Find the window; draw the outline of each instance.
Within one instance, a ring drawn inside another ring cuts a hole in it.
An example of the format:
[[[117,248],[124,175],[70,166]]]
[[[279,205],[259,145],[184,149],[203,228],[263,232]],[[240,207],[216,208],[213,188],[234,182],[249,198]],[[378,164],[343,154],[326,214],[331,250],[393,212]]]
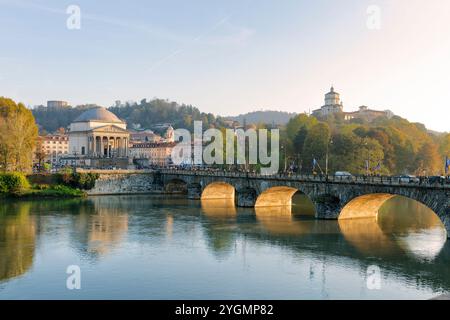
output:
[[[85,149],[84,145],[81,149],[81,154],[84,155],[85,155]]]

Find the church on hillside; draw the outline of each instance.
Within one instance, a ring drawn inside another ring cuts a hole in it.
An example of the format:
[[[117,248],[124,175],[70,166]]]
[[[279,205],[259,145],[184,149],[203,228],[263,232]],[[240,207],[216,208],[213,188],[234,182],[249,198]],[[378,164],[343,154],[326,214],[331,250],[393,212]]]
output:
[[[392,118],[394,115],[392,111],[388,110],[381,111],[377,110],[370,109],[366,106],[360,106],[358,111],[350,112],[344,112],[344,107],[342,101],[341,103],[340,94],[335,91],[333,87],[331,87],[330,91],[325,94],[324,105],[320,108],[313,111],[312,115],[318,118],[325,118],[330,115],[339,113],[343,115],[345,120],[359,119],[363,119],[370,122],[379,117],[383,117]]]

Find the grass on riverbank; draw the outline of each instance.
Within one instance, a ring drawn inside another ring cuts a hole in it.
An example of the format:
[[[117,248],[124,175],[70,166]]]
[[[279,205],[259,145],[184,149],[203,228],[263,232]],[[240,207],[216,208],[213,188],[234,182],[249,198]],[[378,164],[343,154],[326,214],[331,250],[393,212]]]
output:
[[[36,185],[32,187],[33,188],[12,193],[4,194],[5,197],[22,198],[64,198],[83,197],[87,196],[85,192],[81,190],[62,185],[51,185],[53,186],[45,185]]]
[[[90,176],[84,175],[80,176],[76,175],[67,175],[66,180],[59,176],[51,177],[55,179],[50,179],[51,183],[47,184],[43,183],[31,183],[23,173],[13,172],[9,173],[0,173],[0,198],[65,198],[82,197],[86,196],[86,192],[82,191],[86,186],[90,186],[95,182],[96,176]]]

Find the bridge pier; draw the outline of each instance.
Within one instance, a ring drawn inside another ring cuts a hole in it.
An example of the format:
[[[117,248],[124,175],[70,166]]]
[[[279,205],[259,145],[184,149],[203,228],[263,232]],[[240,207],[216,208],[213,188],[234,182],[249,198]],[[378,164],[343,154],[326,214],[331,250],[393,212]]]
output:
[[[341,211],[340,199],[329,195],[320,195],[311,199],[316,209],[315,217],[318,219],[338,219]]]
[[[188,199],[201,199],[202,189],[201,185],[197,183],[191,183],[193,184],[188,184],[187,189],[187,195]]]
[[[441,220],[444,225],[447,232],[447,238],[449,238],[450,240],[450,198],[447,202],[446,208],[443,209],[443,212],[445,212],[441,215],[439,215]]]
[[[257,195],[256,191],[252,188],[243,188],[236,191],[236,205],[239,207],[254,207],[256,202],[257,196]]]

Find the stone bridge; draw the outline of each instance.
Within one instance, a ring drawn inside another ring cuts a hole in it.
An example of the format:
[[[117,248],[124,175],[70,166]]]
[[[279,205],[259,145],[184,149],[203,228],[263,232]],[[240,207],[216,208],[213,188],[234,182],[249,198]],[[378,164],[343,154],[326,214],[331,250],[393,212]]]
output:
[[[282,175],[264,176],[248,173],[213,172],[195,171],[161,170],[155,176],[155,181],[165,187],[174,184],[185,185],[188,197],[194,199],[235,199],[236,206],[249,207],[271,207],[290,206],[292,197],[296,192],[300,192],[309,197],[316,209],[316,218],[323,219],[341,219],[371,217],[376,217],[381,206],[389,199],[397,195],[415,200],[425,205],[435,212],[440,218],[450,236],[450,185],[411,183],[406,183],[397,178],[387,177],[347,177],[299,175]]]
[[[450,238],[450,184],[433,184],[418,182],[404,182],[398,178],[390,177],[347,177],[300,175],[278,175],[264,176],[252,173],[174,170],[159,170],[153,171],[116,174],[112,172],[110,177],[101,176],[91,194],[132,193],[152,192],[185,193],[191,199],[226,199],[233,200],[237,206],[246,207],[290,207],[292,196],[298,192],[305,194],[315,206],[316,218],[321,219],[345,219],[369,217],[377,217],[378,211],[386,201],[395,196],[401,196],[415,200],[423,204],[435,212],[444,225]],[[107,184],[112,190],[105,189]]]

